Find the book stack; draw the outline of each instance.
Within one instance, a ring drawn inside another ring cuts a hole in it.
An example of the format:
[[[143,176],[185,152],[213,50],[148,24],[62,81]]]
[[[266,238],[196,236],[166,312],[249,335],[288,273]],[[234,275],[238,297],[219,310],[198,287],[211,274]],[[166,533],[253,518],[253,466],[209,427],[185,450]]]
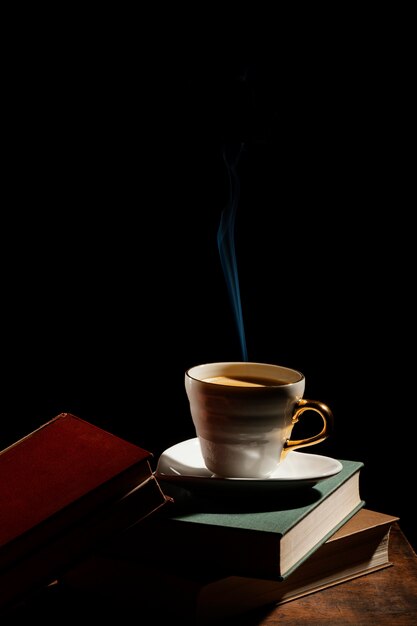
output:
[[[146,561],[136,545],[133,554],[128,555],[121,553],[105,551],[90,557],[66,574],[62,582],[61,593],[77,592],[77,599],[80,604],[90,607],[91,614],[97,616],[97,606],[103,614],[110,615],[130,614],[140,606],[140,613],[149,617],[156,625],[158,615],[163,616],[161,624],[165,622],[167,616],[178,618],[181,624],[194,624],[203,625],[236,623],[231,621],[257,609],[277,606],[330,587],[391,566],[388,553],[390,529],[397,518],[363,508],[347,522],[285,580],[258,577],[255,570],[251,576],[235,575],[222,568],[213,568],[202,562],[196,563],[193,567],[171,560],[170,553],[165,555],[165,561]]]
[[[390,566],[388,549],[391,525],[399,518],[365,508],[360,492],[360,473],[364,463],[341,459],[341,470],[311,487],[294,491],[288,489],[275,494],[269,490],[266,494],[241,493],[230,484],[225,491],[201,490],[156,472],[165,492],[172,497],[173,503],[146,520],[140,527],[128,529],[65,576],[63,585],[87,593],[90,598],[96,596],[100,605],[105,601],[124,605],[140,591],[142,610],[148,609],[150,615],[155,607],[181,619],[182,623],[205,624],[219,623],[258,608],[285,603],[300,597]]]

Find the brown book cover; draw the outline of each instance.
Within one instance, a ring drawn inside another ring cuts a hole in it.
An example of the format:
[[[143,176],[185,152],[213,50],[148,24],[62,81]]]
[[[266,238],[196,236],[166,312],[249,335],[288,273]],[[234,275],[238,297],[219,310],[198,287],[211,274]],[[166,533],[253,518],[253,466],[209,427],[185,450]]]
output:
[[[39,428],[0,452],[0,607],[13,601],[34,587],[47,583],[106,536],[129,527],[163,505],[167,499],[153,473],[150,461],[152,453],[69,413],[62,413]]]

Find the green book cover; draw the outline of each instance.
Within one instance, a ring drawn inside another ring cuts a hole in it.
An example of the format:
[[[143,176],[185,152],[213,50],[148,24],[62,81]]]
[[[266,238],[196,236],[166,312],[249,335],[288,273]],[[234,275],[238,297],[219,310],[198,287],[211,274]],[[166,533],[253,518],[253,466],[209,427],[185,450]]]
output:
[[[184,566],[221,570],[230,575],[241,575],[282,580],[287,577],[365,504],[360,495],[359,476],[364,463],[358,461],[340,460],[342,467],[341,471],[309,488],[279,490],[272,492],[236,496],[231,489],[224,494],[206,493],[186,490],[171,482],[163,483],[165,493],[174,497],[174,504],[164,508],[157,516],[152,516],[148,531],[141,533],[143,539],[130,530],[113,545],[117,552],[130,558],[136,555],[153,561],[176,560]],[[151,535],[156,541],[148,541]]]

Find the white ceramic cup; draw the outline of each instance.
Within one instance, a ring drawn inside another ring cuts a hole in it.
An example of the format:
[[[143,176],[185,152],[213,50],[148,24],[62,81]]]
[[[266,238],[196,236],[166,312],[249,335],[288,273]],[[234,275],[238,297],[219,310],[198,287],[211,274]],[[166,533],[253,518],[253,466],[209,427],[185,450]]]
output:
[[[293,369],[277,365],[251,362],[218,362],[202,364],[192,367],[185,372],[185,387],[190,406],[191,416],[199,440],[204,461],[208,469],[218,476],[234,478],[264,478],[269,476],[283,459],[288,451],[320,443],[330,435],[333,427],[333,416],[329,407],[320,401],[303,399],[305,379],[303,374]],[[322,430],[313,436],[298,440],[291,440],[292,427],[306,411],[318,412],[323,421]]]

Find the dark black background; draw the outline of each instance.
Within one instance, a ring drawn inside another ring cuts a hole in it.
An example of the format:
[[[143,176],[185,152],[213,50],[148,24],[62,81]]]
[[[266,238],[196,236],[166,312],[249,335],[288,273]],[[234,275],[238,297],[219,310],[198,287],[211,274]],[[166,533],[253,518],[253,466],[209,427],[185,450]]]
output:
[[[57,28],[48,38],[36,37],[27,46],[16,42],[8,57],[3,130],[9,139],[4,173],[8,189],[3,198],[2,255],[2,343],[3,381],[0,442],[2,448],[63,411],[69,411],[133,441],[159,455],[167,446],[194,435],[183,384],[184,370],[191,365],[212,360],[241,360],[242,353],[215,241],[221,213],[230,199],[224,156],[242,149],[238,167],[240,191],[234,234],[249,360],[283,364],[301,370],[306,376],[306,396],[327,402],[334,411],[336,429],[331,439],[317,446],[313,452],[364,462],[361,490],[367,506],[400,517],[401,527],[416,545],[412,508],[415,476],[413,434],[414,346],[414,251],[411,209],[415,197],[410,157],[411,109],[407,41],[358,47],[356,39],[325,47],[316,44],[251,58],[237,52],[199,55],[190,50],[137,48],[135,37],[99,37],[97,32],[65,34]]]

